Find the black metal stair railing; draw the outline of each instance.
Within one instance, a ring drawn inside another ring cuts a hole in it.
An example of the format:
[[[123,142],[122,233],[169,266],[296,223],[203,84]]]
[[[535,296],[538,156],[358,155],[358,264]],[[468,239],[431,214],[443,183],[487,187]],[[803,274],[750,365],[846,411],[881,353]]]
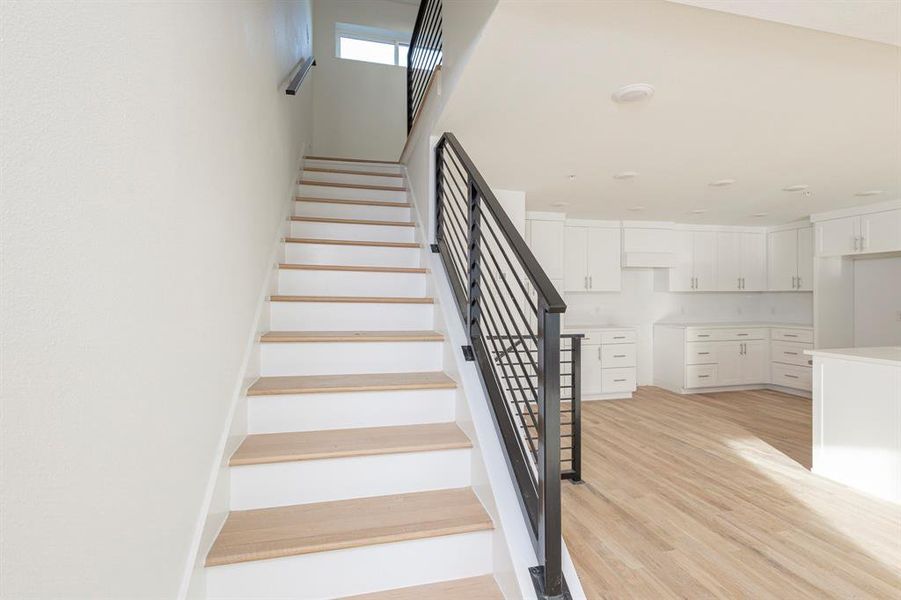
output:
[[[407,55],[407,127],[408,133],[412,128],[416,117],[426,96],[432,78],[437,68],[441,65],[443,57],[442,0],[421,0]]]
[[[567,307],[485,181],[453,134],[444,132],[436,148],[436,226],[434,250],[440,253],[471,345],[464,349],[477,363],[513,479],[518,487],[520,502],[540,563],[530,571],[540,598],[569,598],[562,573],[561,488],[561,342],[560,317]],[[569,360],[579,351],[577,338],[567,337]],[[578,378],[578,369],[569,372],[569,383]]]

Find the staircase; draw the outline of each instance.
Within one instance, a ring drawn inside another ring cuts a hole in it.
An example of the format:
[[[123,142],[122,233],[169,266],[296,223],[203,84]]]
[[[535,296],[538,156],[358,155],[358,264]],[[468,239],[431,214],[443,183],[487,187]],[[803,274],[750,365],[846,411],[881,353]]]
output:
[[[493,578],[492,521],[470,486],[472,442],[456,424],[457,385],[443,370],[445,339],[437,330],[427,271],[421,267],[422,239],[413,221],[399,164],[307,157],[278,275],[277,292],[270,297],[270,331],[259,338],[261,376],[247,391],[247,436],[229,460],[231,512],[206,558],[206,585],[208,598],[331,598],[357,596],[371,600],[470,598],[487,600],[503,598]]]

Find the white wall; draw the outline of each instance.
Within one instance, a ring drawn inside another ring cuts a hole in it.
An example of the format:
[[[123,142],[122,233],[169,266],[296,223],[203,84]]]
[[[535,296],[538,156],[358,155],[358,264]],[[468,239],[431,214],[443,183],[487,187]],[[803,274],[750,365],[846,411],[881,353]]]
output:
[[[624,269],[622,273],[622,291],[618,293],[564,293],[567,310],[564,316],[564,328],[584,328],[588,326],[635,326],[638,332],[638,385],[653,385],[653,322],[670,318],[685,321],[728,321],[749,322],[756,321],[801,323],[809,325],[812,321],[812,294],[784,292],[776,293],[734,293],[730,292],[710,293],[674,293],[655,289],[655,271],[651,269]]]
[[[857,347],[901,345],[901,257],[858,259],[854,261],[854,345]]]
[[[317,155],[397,161],[406,139],[406,68],[336,58],[335,22],[346,23],[412,33],[418,9],[418,5],[384,0],[316,0],[314,4],[314,43],[317,75],[314,92],[314,108],[316,115],[314,130],[314,148]]]
[[[2,172],[2,250],[0,254],[2,430],[2,533],[0,595],[6,598],[174,598],[179,592],[210,475],[220,459],[218,446],[238,387],[257,306],[282,217],[292,193],[296,165],[311,136],[311,79],[297,97],[285,96],[282,81],[310,49],[310,3],[295,2],[115,3],[2,3],[0,25],[0,168]]]

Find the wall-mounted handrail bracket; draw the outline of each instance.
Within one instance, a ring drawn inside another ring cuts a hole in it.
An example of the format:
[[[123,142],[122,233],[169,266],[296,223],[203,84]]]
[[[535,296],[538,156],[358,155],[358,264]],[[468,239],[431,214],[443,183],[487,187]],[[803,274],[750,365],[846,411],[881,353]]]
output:
[[[302,59],[301,64],[285,91],[286,95],[296,95],[298,90],[312,67],[316,65],[315,57],[311,56],[305,59]]]

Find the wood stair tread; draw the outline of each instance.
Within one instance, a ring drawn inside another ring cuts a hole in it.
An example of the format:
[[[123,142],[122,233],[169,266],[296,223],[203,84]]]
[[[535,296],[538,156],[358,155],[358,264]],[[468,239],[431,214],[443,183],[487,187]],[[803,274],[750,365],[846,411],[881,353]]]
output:
[[[361,246],[404,248],[421,248],[421,244],[413,242],[390,242],[372,241],[350,240],[340,240],[309,238],[299,238],[289,237],[284,240],[287,243],[317,244],[324,245],[338,245]]]
[[[306,167],[302,170],[304,171],[352,175],[384,177],[399,178],[403,178],[403,175],[395,173],[386,173],[374,171],[358,171],[346,169],[339,169],[320,167]]]
[[[355,374],[293,376],[272,376],[259,378],[247,391],[250,396],[369,391],[389,391],[427,389],[454,389],[457,383],[442,371],[428,372]]]
[[[314,180],[300,179],[296,182],[300,185],[305,185],[340,188],[351,189],[358,189],[384,191],[407,191],[407,188],[402,186],[390,186],[370,184],[345,183],[337,182],[330,182]]]
[[[408,342],[443,341],[444,337],[440,332],[425,330],[406,330],[402,331],[270,331],[262,335],[260,339],[261,343],[292,343],[315,342]]]
[[[411,208],[410,204],[405,202],[374,200],[324,198],[314,197],[299,196],[295,197],[295,202],[342,204],[368,206],[380,206],[398,208]]]
[[[206,558],[206,567],[396,542],[493,529],[492,521],[470,487],[454,489],[345,500],[231,512]]]
[[[230,458],[229,465],[235,466],[362,456],[472,448],[471,441],[454,422],[396,426],[259,434],[248,435]]]
[[[383,273],[399,273],[422,274],[428,273],[430,269],[423,267],[398,267],[376,266],[332,265],[304,264],[296,263],[279,263],[279,269],[296,270],[335,271],[353,271]]]
[[[434,304],[433,298],[427,297],[375,297],[353,296],[317,296],[295,295],[271,295],[269,301],[276,302],[307,302],[330,303],[363,303],[386,304]]]
[[[380,220],[358,219],[352,219],[328,217],[312,216],[292,216],[289,220],[299,222],[313,222],[339,224],[366,225],[391,226],[404,227],[415,227],[415,223],[411,221],[392,221]]]
[[[494,578],[490,575],[446,581],[423,585],[387,590],[344,598],[343,600],[463,600],[503,600],[504,597]]]
[[[350,158],[327,157],[321,156],[306,156],[305,159],[310,160],[335,161],[338,162],[354,162],[378,164],[395,165],[400,165],[399,161],[388,161],[368,159]]]

